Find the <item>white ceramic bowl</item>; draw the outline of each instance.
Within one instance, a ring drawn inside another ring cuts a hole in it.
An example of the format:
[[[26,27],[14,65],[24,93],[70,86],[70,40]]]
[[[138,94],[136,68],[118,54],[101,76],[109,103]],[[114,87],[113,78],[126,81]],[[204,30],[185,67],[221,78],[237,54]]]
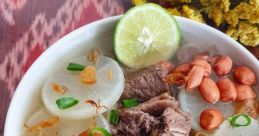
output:
[[[21,134],[22,128],[25,120],[29,114],[35,111],[33,107],[36,107],[41,104],[41,98],[39,94],[44,81],[48,75],[52,72],[56,65],[60,62],[74,56],[82,55],[88,49],[92,47],[98,47],[107,55],[113,55],[112,46],[113,44],[112,39],[114,30],[116,23],[121,16],[117,16],[115,17],[107,18],[82,27],[70,33],[55,43],[38,58],[29,69],[19,84],[12,99],[8,112],[5,124],[4,136],[17,136]],[[218,49],[221,54],[227,54],[236,62],[251,67],[256,73],[257,79],[259,79],[259,61],[247,50],[238,43],[223,33],[204,24],[199,23],[180,17],[176,17],[177,20],[181,29],[183,38],[190,42],[194,43],[203,48],[207,48],[208,45],[214,45]]]

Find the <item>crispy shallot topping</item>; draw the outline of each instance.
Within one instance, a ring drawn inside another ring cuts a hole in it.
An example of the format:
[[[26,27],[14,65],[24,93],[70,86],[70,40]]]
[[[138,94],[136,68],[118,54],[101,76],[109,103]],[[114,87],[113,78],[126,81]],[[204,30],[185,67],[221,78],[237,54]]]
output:
[[[79,136],[89,136],[90,134],[90,129],[88,129],[84,131],[79,134]]]
[[[187,78],[184,74],[177,72],[176,73],[172,73],[168,75],[164,78],[163,77],[163,81],[171,84],[181,84],[179,85],[185,84],[185,83],[187,79]]]
[[[99,59],[101,54],[99,49],[95,48],[93,49],[92,50],[90,53],[87,57],[88,60],[94,62],[96,64],[97,63]]]
[[[91,105],[95,108],[96,108],[96,115],[92,118],[93,120],[93,124],[90,126],[93,126],[89,128],[91,129],[87,129],[79,134],[79,136],[90,136],[90,133],[94,133],[91,135],[96,136],[103,136],[103,134],[101,132],[97,131],[91,132],[93,128],[96,128],[96,124],[97,120],[96,121],[98,114],[98,110],[102,108],[104,108],[108,109],[107,107],[100,104],[100,99],[99,99],[97,104],[94,100],[88,99],[90,100],[86,100],[85,103],[87,103]]]
[[[52,86],[52,90],[58,93],[64,94],[67,90],[68,92],[68,88],[63,85],[57,84],[58,83],[53,83]]]
[[[106,106],[100,105],[100,99],[99,99],[97,104],[94,100],[88,99],[90,100],[86,100],[85,103],[91,104],[92,106],[96,108],[97,112],[98,112],[99,109],[103,108],[108,109]]]
[[[55,117],[51,117],[47,119],[43,120],[40,122],[32,126],[31,127],[26,124],[25,125],[25,126],[27,130],[27,132],[32,132],[39,131],[44,128],[48,128],[53,127],[57,125],[59,121],[59,117],[57,116],[53,116]]]

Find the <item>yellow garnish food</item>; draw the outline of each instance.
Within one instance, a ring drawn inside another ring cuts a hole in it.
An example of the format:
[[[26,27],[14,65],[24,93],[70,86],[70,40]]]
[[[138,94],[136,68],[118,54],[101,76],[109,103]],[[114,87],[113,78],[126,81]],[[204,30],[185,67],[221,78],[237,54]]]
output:
[[[132,0],[132,4],[137,5],[146,3],[147,0]]]
[[[54,116],[54,117],[49,118],[45,120],[43,120],[40,122],[32,126],[25,125],[27,128],[27,132],[33,132],[38,131],[44,128],[48,128],[53,127],[57,125],[59,121],[59,117],[58,116]]]
[[[52,86],[53,91],[57,92],[58,93],[64,94],[67,89],[67,88],[63,86],[56,83],[53,83]]]
[[[196,10],[196,9],[191,7],[187,5],[184,5],[182,8],[182,16],[186,17],[199,22],[204,23],[204,21],[200,12],[201,11]]]
[[[233,37],[235,40],[239,39],[239,40],[242,44],[251,46],[255,46],[259,45],[259,31],[258,26],[250,23],[249,22],[241,21],[236,27],[230,26],[228,28],[226,32],[229,36]]]
[[[96,78],[96,71],[95,67],[91,66],[87,66],[84,70],[80,72],[80,81],[83,83],[88,84],[92,84],[96,83],[97,79]]]
[[[191,7],[187,5],[184,5],[180,8],[169,8],[167,9],[169,13],[171,13],[173,15],[179,16],[183,16],[187,18],[189,18],[196,21],[203,23],[206,22],[203,19],[201,12],[192,7]]]

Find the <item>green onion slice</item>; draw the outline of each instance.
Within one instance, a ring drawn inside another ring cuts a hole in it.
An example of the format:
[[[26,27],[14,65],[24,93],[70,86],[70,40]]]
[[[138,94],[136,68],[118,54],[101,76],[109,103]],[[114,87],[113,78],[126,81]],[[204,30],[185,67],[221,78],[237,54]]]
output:
[[[112,136],[112,134],[105,129],[100,127],[95,127],[97,128],[92,128],[90,131],[90,136],[95,136],[96,132],[98,134],[101,134],[103,136]]]
[[[130,108],[135,106],[138,105],[137,99],[135,98],[131,98],[133,99],[129,99],[123,100],[123,104],[125,108]]]
[[[77,98],[71,97],[63,97],[58,99],[57,98],[56,103],[59,109],[66,109],[71,107],[79,103],[79,100],[75,99]]]
[[[67,67],[67,70],[72,71],[80,71],[84,70],[85,66],[79,64],[73,63],[69,63]]]
[[[117,109],[113,110],[111,110],[110,115],[110,123],[115,124],[117,124],[119,121],[119,113]]]
[[[249,116],[245,114],[237,114],[239,115],[235,115],[231,117],[229,121],[232,127],[233,126],[234,127],[247,126],[251,124],[251,120]],[[245,119],[245,121],[239,120],[243,118],[244,119]],[[241,118],[239,117],[243,117]]]

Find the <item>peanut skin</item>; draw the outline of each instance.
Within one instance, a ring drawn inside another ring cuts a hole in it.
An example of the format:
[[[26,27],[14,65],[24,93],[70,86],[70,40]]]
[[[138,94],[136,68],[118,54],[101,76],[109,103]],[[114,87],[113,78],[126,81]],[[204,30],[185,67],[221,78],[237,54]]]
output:
[[[204,69],[200,66],[193,66],[191,70],[188,72],[187,77],[187,81],[185,85],[186,92],[187,91],[189,91],[200,85],[204,75]]]
[[[205,77],[209,77],[211,73],[211,66],[207,61],[200,59],[196,59],[194,60],[190,63],[194,66],[197,65],[203,67],[204,71],[204,75]]]
[[[222,102],[226,102],[233,101],[235,100],[237,96],[237,92],[236,88],[234,84],[230,79],[225,77],[226,78],[223,78],[219,80],[218,79],[217,85],[220,92],[220,99]]]
[[[185,83],[187,79],[185,75],[181,73],[175,72],[177,73],[171,73],[167,75],[167,76],[163,78],[163,81],[167,83],[177,85],[181,85],[185,84]]]
[[[232,67],[232,59],[228,56],[222,56],[220,57],[219,57],[213,67],[216,74],[220,76],[226,75],[227,74],[231,71]]]
[[[203,129],[208,130],[212,130],[216,128],[222,123],[224,119],[222,114],[219,110],[215,109],[207,109],[203,111],[200,116],[200,125]]]
[[[203,60],[208,61],[209,57],[208,54],[210,53],[206,52],[203,52],[205,53],[201,53],[195,56],[194,59],[195,60]]]
[[[191,70],[191,64],[189,63],[186,63],[182,64],[176,67],[173,71],[174,73],[178,72],[176,73],[181,73],[185,75]]]
[[[210,66],[214,66],[217,61],[218,61],[221,56],[219,55],[214,55],[216,56],[210,57],[208,58],[208,62],[212,65]]]
[[[256,119],[258,115],[257,112],[257,103],[256,99],[247,99],[243,101],[242,100],[242,105],[240,109],[238,111],[239,114],[246,114],[255,119]]]
[[[236,82],[240,83],[241,84],[248,85],[252,86],[250,85],[255,85],[256,83],[256,78],[254,73],[250,68],[243,66],[239,66],[237,67],[236,67],[234,72],[233,75],[234,78]]]
[[[210,78],[204,77],[199,87],[199,90],[200,94],[206,102],[214,104],[220,99],[220,92],[215,82]]]
[[[247,99],[251,99],[256,97],[256,95],[251,86],[247,85],[236,84],[238,85],[236,85],[237,93],[236,101],[242,101]]]

